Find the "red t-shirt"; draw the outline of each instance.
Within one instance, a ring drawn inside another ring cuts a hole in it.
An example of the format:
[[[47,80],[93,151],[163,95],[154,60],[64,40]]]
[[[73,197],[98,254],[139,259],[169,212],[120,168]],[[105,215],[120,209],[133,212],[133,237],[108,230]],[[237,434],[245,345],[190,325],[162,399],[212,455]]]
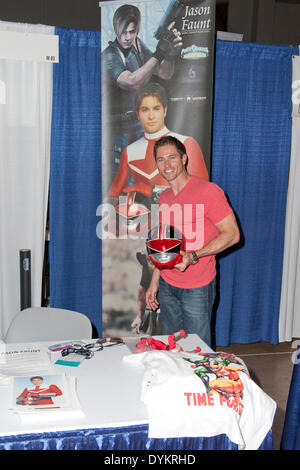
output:
[[[215,224],[220,222],[232,212],[231,208],[222,189],[215,184],[196,177],[192,177],[180,192],[175,196],[171,188],[166,189],[160,196],[160,222],[169,225],[173,225],[180,230],[183,235],[185,242],[184,251],[195,251],[201,248],[217,236],[219,232]],[[163,279],[171,285],[182,288],[194,288],[203,286],[208,284],[213,280],[216,275],[216,268],[215,255],[200,258],[196,264],[189,266],[183,273],[176,268],[161,269],[160,272]]]

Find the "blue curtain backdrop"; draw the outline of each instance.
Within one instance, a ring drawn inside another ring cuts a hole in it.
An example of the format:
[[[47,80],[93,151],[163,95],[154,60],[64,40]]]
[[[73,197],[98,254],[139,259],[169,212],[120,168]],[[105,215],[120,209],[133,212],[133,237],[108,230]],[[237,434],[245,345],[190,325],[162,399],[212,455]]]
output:
[[[225,346],[231,343],[249,343],[259,341],[278,342],[278,322],[283,250],[286,197],[290,154],[292,54],[298,54],[298,48],[222,41],[216,41],[216,58],[212,169],[212,180],[223,188],[235,210],[242,230],[243,242],[238,250],[220,258],[220,299],[217,312],[216,331],[216,344]],[[100,32],[85,31],[55,28],[60,40],[60,63],[54,67],[53,115],[50,180],[50,290],[51,306],[71,309],[87,314],[101,335],[102,330],[101,309],[101,243],[96,234],[96,209],[101,201],[101,104],[100,88],[101,64]]]
[[[282,268],[286,202],[291,140],[291,107],[292,55],[297,53],[297,48],[290,47],[221,41],[217,41],[216,50],[215,89],[212,162],[212,180],[224,189],[237,215],[242,231],[243,239],[238,249],[219,258],[220,272],[220,297],[216,319],[216,344],[226,346],[232,343],[248,343],[260,341],[267,341],[274,344],[278,343],[278,324]]]
[[[54,65],[53,86],[53,109],[51,143],[50,181],[50,306],[73,310],[86,314],[95,326],[100,337],[102,324],[101,291],[102,287],[101,272],[102,264],[101,243],[96,234],[96,210],[101,201],[101,61],[100,32],[56,28],[55,34],[59,35],[59,47],[60,63]]]

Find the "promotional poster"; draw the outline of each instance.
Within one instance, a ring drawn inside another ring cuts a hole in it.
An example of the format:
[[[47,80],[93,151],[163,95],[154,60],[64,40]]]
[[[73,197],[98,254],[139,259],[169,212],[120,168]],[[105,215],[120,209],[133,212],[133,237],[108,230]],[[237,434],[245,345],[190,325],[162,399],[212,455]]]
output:
[[[148,232],[157,222],[159,195],[169,185],[159,174],[153,154],[154,143],[165,135],[174,136],[184,144],[188,158],[187,170],[190,174],[209,180],[210,166],[213,75],[215,31],[215,0],[148,0],[133,3],[117,2],[101,2],[102,76],[102,203],[96,213],[102,218],[97,227],[97,236],[102,239],[102,280],[103,334],[127,336],[132,333],[146,332],[159,335],[159,311],[152,313],[146,308],[145,295],[151,279],[153,267],[147,255],[145,244]]]

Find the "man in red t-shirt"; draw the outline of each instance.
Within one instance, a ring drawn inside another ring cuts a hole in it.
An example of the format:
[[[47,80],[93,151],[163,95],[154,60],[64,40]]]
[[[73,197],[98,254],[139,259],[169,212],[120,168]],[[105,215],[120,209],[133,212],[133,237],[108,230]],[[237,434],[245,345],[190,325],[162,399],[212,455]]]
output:
[[[167,225],[171,223],[182,232],[185,240],[185,251],[181,251],[182,261],[173,268],[160,270],[155,267],[149,289],[146,294],[146,301],[149,308],[155,310],[160,304],[162,333],[169,334],[183,329],[188,333],[197,333],[209,346],[211,341],[211,312],[215,297],[215,288],[216,268],[215,255],[230,247],[239,241],[239,231],[233,211],[226,199],[224,192],[215,184],[190,175],[186,169],[187,156],[185,147],[179,140],[171,136],[166,136],[159,140],[154,147],[154,155],[159,172],[169,182],[169,187],[160,195],[160,222]],[[171,222],[169,214],[174,215]]]

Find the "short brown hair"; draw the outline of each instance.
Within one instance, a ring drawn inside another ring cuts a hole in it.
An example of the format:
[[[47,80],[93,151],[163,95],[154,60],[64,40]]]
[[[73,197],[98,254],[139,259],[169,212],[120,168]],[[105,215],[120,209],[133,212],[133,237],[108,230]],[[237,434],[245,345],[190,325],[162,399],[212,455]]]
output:
[[[155,96],[160,102],[164,108],[167,106],[167,96],[165,91],[163,87],[159,84],[154,82],[151,82],[139,89],[135,96],[135,108],[138,113],[139,109],[143,99],[148,96]]]
[[[157,156],[157,152],[159,148],[167,145],[171,145],[175,146],[177,150],[181,157],[185,154],[186,154],[186,149],[183,143],[175,137],[169,135],[165,136],[164,136],[157,141],[154,146],[154,157],[156,161]]]

